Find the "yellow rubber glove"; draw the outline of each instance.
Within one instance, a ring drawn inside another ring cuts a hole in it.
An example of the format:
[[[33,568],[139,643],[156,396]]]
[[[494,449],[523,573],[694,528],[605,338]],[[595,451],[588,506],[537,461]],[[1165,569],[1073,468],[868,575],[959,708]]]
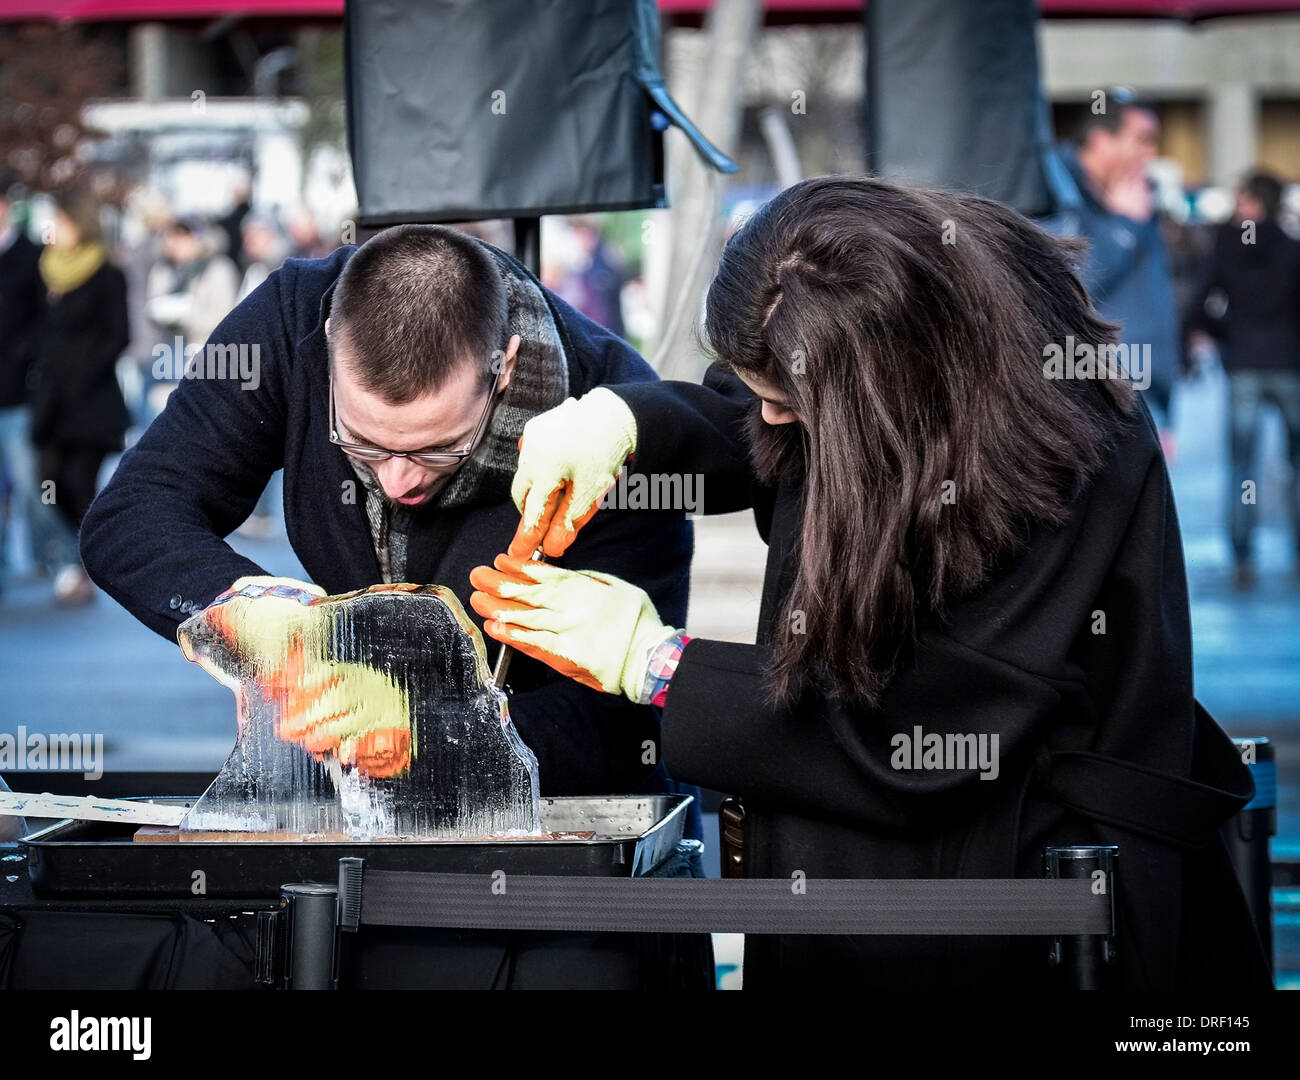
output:
[[[283,663],[290,640],[320,614],[310,608],[313,600],[327,595],[319,586],[294,579],[266,576],[249,576],[238,579],[205,609],[206,621],[230,643],[237,643],[239,652],[257,665],[277,667]],[[184,637],[178,638],[188,659],[192,659]]]
[[[663,623],[645,591],[615,576],[591,571],[576,571],[502,554],[495,559],[495,569],[480,565],[471,572],[470,580],[477,591],[471,594],[471,607],[485,618],[484,632],[583,684],[608,693],[622,693],[634,702],[639,701],[652,650],[677,631]]]
[[[380,777],[396,775],[406,768],[410,760],[409,698],[385,673],[359,664],[328,660],[320,654],[328,612],[314,602],[326,595],[320,587],[292,579],[268,577],[241,577],[198,616],[206,626],[200,631],[183,625],[177,637],[187,658],[200,663],[223,682],[231,682],[228,673],[212,669],[195,651],[191,635],[200,632],[219,635],[237,656],[256,667],[258,691],[278,704],[277,736],[317,755],[337,754],[343,765],[355,765],[366,775]]]
[[[320,757],[328,753],[337,754],[342,765],[355,765],[365,776],[384,777],[400,774],[409,765],[411,744],[409,696],[386,673],[361,664],[329,661],[309,662],[301,648],[291,659],[281,690],[277,736],[283,740],[296,743]]]
[[[527,421],[520,442],[519,462],[512,485],[512,497],[523,517],[507,552],[519,559],[528,559],[539,546],[551,559],[562,555],[597,510],[602,496],[613,486],[625,461],[634,452],[637,442],[636,419],[627,404],[607,388],[595,388],[579,399],[568,399],[559,406]]]

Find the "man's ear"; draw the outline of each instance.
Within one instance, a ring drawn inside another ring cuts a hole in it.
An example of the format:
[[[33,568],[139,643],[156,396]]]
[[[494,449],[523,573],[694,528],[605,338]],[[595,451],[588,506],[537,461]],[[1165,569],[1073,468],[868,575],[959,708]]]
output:
[[[328,316],[325,321],[324,328],[325,334],[328,338],[330,334],[330,319]]]
[[[513,376],[519,347],[521,343],[521,337],[516,333],[510,338],[505,355],[498,389],[503,390],[508,386]]]

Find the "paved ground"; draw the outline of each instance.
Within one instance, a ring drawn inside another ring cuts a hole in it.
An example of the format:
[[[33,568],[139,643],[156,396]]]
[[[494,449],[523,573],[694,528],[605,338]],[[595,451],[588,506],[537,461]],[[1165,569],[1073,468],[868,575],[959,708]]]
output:
[[[1281,516],[1267,511],[1284,482],[1279,429],[1266,432],[1259,485],[1267,525],[1260,532],[1261,583],[1247,595],[1232,589],[1222,523],[1225,477],[1222,378],[1209,378],[1181,392],[1174,413],[1181,446],[1173,473],[1186,549],[1193,610],[1197,691],[1202,701],[1232,735],[1265,735],[1277,742],[1280,773],[1280,844],[1300,848],[1300,590]],[[0,602],[0,683],[7,693],[0,731],[104,732],[108,769],[217,769],[233,741],[234,721],[230,695],[197,668],[184,662],[175,646],[149,632],[105,596],[87,609],[60,612],[49,604],[47,583],[11,580]],[[689,626],[695,634],[744,641],[753,639],[764,551],[746,514],[701,521]],[[296,575],[302,572],[284,540],[235,539],[235,546],[273,572]],[[1279,912],[1281,952],[1292,969],[1300,968],[1300,928],[1293,913]]]

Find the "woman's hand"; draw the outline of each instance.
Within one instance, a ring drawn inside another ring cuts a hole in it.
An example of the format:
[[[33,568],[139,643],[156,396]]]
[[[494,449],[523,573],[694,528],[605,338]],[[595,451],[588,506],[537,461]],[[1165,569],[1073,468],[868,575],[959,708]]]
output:
[[[677,630],[663,624],[648,595],[641,589],[614,576],[591,571],[574,571],[502,554],[495,559],[495,569],[480,565],[471,572],[470,579],[476,590],[470,597],[471,607],[485,618],[484,631],[490,636],[538,660],[582,684],[609,693],[622,693],[635,703],[640,700],[651,652]]]
[[[624,463],[637,447],[636,421],[629,407],[612,391],[598,387],[579,399],[570,399],[528,421],[521,436],[519,462],[512,486],[512,498],[523,516],[507,552],[519,560],[528,559],[540,547],[548,558],[561,556],[597,509],[601,498],[615,482]]]

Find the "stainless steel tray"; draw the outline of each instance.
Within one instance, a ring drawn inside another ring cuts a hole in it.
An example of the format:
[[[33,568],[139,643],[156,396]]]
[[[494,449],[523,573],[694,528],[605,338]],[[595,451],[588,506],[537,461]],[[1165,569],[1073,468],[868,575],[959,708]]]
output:
[[[114,823],[64,820],[25,836],[32,890],[40,897],[171,897],[252,899],[278,896],[281,884],[302,881],[336,882],[339,857],[359,856],[375,869],[435,872],[490,873],[494,870],[525,874],[639,877],[650,873],[672,855],[682,837],[691,796],[666,794],[543,798],[541,810],[542,828],[552,832],[596,832],[591,839],[445,840],[365,843],[271,842],[134,843],[135,826]],[[180,805],[192,804],[196,797],[147,800]]]

